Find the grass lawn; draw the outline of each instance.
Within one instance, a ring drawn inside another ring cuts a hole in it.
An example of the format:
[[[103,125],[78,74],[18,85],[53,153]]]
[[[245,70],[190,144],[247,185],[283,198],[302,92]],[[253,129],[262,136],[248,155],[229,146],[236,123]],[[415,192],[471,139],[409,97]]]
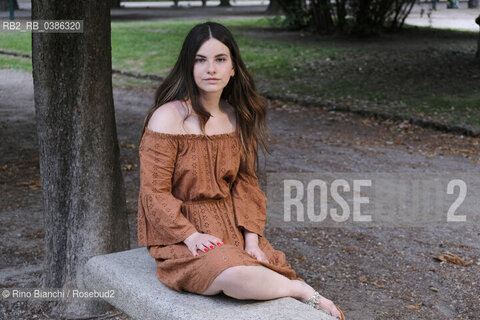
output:
[[[240,48],[242,57],[255,78],[260,91],[264,93],[279,93],[312,96],[324,101],[345,104],[361,108],[396,114],[412,115],[451,124],[462,125],[476,129],[480,128],[480,87],[475,85],[480,77],[480,64],[473,58],[476,46],[477,33],[414,27],[407,26],[403,32],[362,40],[339,36],[313,36],[304,32],[283,30],[271,19],[217,20],[231,29]],[[176,60],[186,33],[199,21],[174,20],[165,22],[112,22],[112,68],[138,72],[166,75]],[[31,33],[0,33],[0,49],[31,54]],[[0,68],[15,68],[31,71],[30,59],[0,55]],[[132,80],[121,82],[132,86],[141,86],[149,82]]]

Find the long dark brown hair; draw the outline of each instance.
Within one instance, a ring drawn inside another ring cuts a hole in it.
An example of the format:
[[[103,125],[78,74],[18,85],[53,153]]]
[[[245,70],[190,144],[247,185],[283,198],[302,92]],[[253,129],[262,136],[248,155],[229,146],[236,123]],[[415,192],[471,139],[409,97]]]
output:
[[[199,97],[199,91],[193,77],[194,59],[200,47],[211,38],[215,38],[229,48],[235,74],[223,90],[221,97],[234,107],[241,146],[247,158],[247,163],[251,163],[253,156],[254,162],[258,168],[258,153],[257,146],[260,145],[264,151],[271,153],[268,148],[266,135],[274,139],[265,121],[267,109],[266,100],[258,94],[253,78],[247,69],[242,59],[237,45],[230,31],[224,25],[209,21],[193,27],[186,37],[176,63],[168,75],[155,92],[154,103],[145,118],[142,130],[142,137],[149,121],[155,110],[167,102],[178,100],[185,102],[190,99],[193,110],[199,116],[202,133],[208,137],[205,132],[205,125],[211,115],[201,104]],[[188,112],[183,121],[190,116]]]

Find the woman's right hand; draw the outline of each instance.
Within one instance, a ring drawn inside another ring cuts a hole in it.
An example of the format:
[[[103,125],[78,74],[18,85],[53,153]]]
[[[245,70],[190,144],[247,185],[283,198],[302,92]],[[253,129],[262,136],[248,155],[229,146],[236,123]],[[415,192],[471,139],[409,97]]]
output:
[[[198,255],[197,250],[204,252],[214,248],[214,246],[219,246],[224,244],[222,240],[212,235],[203,233],[195,232],[195,233],[186,238],[183,242],[185,243],[194,256]]]

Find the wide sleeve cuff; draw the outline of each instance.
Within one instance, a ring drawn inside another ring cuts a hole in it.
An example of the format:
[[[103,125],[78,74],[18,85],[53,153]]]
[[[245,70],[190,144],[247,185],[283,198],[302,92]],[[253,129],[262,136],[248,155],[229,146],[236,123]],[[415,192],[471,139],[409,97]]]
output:
[[[247,164],[242,152],[239,170],[231,191],[235,217],[237,226],[259,235],[259,236],[263,236],[266,220],[266,194],[260,189],[257,176],[254,167],[253,157],[249,164]]]
[[[181,242],[189,236],[197,231],[191,222],[185,218],[181,212],[182,201],[167,193],[160,193],[156,194],[148,193],[140,193],[141,203],[139,206],[139,236],[138,240],[140,245],[146,246],[153,245],[169,245]],[[140,232],[141,228],[145,232]],[[141,236],[141,234],[146,236]]]
[[[140,189],[138,203],[138,239],[139,245],[145,246],[156,245],[169,245],[181,242],[193,233],[197,231],[193,224],[184,216],[181,209],[183,202],[172,194],[172,180],[178,149],[178,141],[172,138],[160,135],[156,136],[149,132],[145,132],[139,147],[140,167]]]

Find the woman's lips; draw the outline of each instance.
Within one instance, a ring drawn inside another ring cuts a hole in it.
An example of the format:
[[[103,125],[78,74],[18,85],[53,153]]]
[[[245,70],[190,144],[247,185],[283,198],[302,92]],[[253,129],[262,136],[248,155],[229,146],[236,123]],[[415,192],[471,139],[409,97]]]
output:
[[[213,83],[219,81],[219,79],[206,79],[207,82],[212,82]]]

